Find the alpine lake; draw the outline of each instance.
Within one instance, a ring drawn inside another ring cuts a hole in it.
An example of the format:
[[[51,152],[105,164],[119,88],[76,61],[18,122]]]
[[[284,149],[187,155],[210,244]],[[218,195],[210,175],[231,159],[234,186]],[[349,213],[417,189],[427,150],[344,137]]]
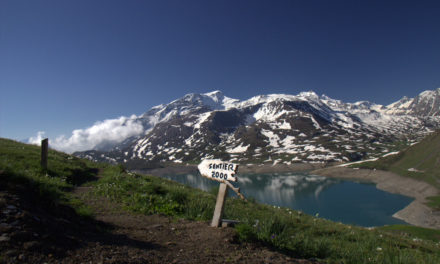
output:
[[[281,173],[259,174],[243,174],[237,173],[238,182],[233,183],[235,187],[240,187],[241,192],[247,198],[253,198],[259,202],[275,206],[285,207],[304,212],[308,214],[338,222],[366,227],[380,226],[398,224],[407,224],[403,221],[392,217],[393,214],[407,206],[414,199],[401,195],[393,194],[376,189],[375,185],[312,175],[305,173]],[[160,176],[206,191],[219,187],[219,183],[201,176],[197,173],[188,173],[186,174],[170,174]],[[230,189],[229,196],[237,196]]]

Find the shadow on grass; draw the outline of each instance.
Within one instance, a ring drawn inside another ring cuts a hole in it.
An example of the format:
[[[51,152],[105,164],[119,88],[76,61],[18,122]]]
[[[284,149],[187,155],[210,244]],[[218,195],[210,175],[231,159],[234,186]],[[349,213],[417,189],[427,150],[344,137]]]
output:
[[[75,186],[80,186],[85,183],[88,182],[97,181],[98,179],[98,175],[99,169],[95,168],[89,168],[87,169],[72,169],[66,174],[70,175],[67,178],[67,182]]]
[[[9,172],[0,171],[0,197],[3,201],[0,205],[0,212],[13,212],[8,215],[2,215],[2,223],[10,228],[3,234],[11,239],[6,246],[2,246],[2,250],[8,251],[12,254],[20,254],[31,255],[41,258],[37,262],[46,261],[49,255],[56,259],[63,259],[74,252],[86,261],[91,257],[85,252],[103,254],[98,251],[104,251],[106,255],[122,254],[129,249],[147,251],[161,248],[159,244],[133,239],[125,235],[110,233],[115,227],[89,217],[78,215],[73,208],[53,200],[57,195],[48,195],[36,186],[42,185],[20,175],[13,175]],[[86,179],[95,179],[88,177],[94,173],[96,177],[97,171],[91,171],[87,174],[76,183],[82,183]]]

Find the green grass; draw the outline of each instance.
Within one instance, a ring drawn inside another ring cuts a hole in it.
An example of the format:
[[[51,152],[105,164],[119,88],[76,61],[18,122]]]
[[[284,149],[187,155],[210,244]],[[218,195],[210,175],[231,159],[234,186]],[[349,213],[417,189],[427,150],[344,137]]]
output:
[[[430,240],[437,243],[440,242],[440,230],[435,230],[427,228],[418,227],[406,225],[393,225],[391,226],[386,226],[378,228],[380,230],[385,231],[389,233],[396,234],[413,240],[417,240],[421,239],[426,240]]]
[[[146,214],[155,214],[176,215],[190,219],[204,220],[210,217],[214,207],[215,199],[214,195],[193,189],[187,186],[176,183],[165,179],[143,175],[126,173],[122,171],[117,167],[109,167],[102,172],[103,178],[95,184],[94,192],[98,195],[106,197],[123,204],[128,209],[134,212]]]
[[[70,193],[74,186],[89,181],[95,177],[98,170],[98,165],[57,151],[49,150],[48,157],[48,171],[43,170],[40,166],[41,148],[37,146],[23,144],[7,139],[0,139],[0,168],[1,174],[0,183],[5,184],[6,188],[26,187],[26,191],[32,191],[44,202],[50,205],[62,204],[71,206],[76,210],[78,214],[89,217],[92,213],[82,202],[74,198]]]
[[[411,232],[406,229],[405,233],[378,229],[369,229],[341,224],[318,218],[286,208],[282,208],[251,202],[247,202],[234,198],[227,198],[223,218],[240,220],[240,224],[236,228],[239,240],[246,241],[258,242],[295,257],[310,258],[317,258],[330,263],[440,263],[440,249],[437,237],[427,237],[413,231],[411,236],[406,235]],[[103,172],[104,177],[95,184],[95,195],[104,196],[123,204],[126,209],[136,213],[151,214],[162,214],[180,218],[210,221],[212,217],[216,198],[215,194],[191,188],[175,182],[151,176],[126,173],[115,167],[109,167]]]
[[[433,196],[431,197],[427,197],[428,201],[427,205],[436,210],[440,210],[440,196]]]
[[[260,243],[295,257],[316,258],[328,263],[440,263],[440,249],[437,231],[398,226],[374,229],[368,229],[332,222],[289,209],[260,204],[253,201],[247,202],[234,198],[227,198],[224,214],[224,218],[240,220],[240,224],[236,227],[238,240]],[[69,193],[75,185],[86,183],[94,186],[94,195],[106,197],[121,204],[129,211],[144,214],[163,214],[173,217],[209,221],[212,217],[216,198],[215,194],[195,189],[167,180],[150,176],[127,173],[123,166],[108,166],[74,158],[69,155],[53,151],[49,153],[49,169],[46,173],[39,168],[40,147],[21,144],[10,140],[0,139],[0,159],[1,183],[9,185],[25,185],[38,192],[41,198],[54,203],[63,203],[74,207],[79,214],[88,216],[93,214],[89,208],[83,206],[82,202],[73,198]],[[102,178],[98,181],[91,182],[94,178],[98,169],[100,169]]]

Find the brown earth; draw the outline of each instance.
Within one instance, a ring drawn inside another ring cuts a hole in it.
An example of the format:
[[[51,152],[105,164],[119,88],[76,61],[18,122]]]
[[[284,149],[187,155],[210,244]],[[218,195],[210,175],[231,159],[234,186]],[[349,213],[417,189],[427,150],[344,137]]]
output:
[[[136,215],[123,210],[121,206],[103,198],[97,198],[90,195],[91,187],[79,187],[74,190],[74,195],[84,201],[95,211],[94,219],[80,217],[69,207],[52,204],[41,198],[33,189],[13,185],[0,181],[0,263],[319,263],[314,260],[303,260],[278,252],[259,244],[239,242],[234,228],[211,228],[207,222],[197,222],[157,215]]]

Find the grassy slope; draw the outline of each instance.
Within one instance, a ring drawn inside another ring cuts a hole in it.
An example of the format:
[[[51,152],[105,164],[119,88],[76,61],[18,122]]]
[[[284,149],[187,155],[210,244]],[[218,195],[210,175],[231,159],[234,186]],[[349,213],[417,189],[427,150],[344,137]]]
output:
[[[381,158],[377,161],[369,162],[353,165],[355,167],[371,169],[378,169],[391,171],[400,175],[413,178],[427,182],[436,187],[440,190],[440,131],[437,131],[427,137],[420,142],[400,152],[399,154]],[[432,197],[430,205],[434,207],[440,207],[440,196]]]
[[[72,205],[79,214],[90,215],[88,209],[82,205],[81,201],[76,200],[71,196],[69,192],[75,185],[79,185],[94,178],[98,170],[98,165],[86,160],[82,160],[60,152],[49,150],[48,157],[48,171],[43,171],[40,166],[41,151],[40,147],[23,144],[10,140],[0,138],[0,166],[1,176],[0,183],[6,188],[10,185],[23,185],[36,192],[38,197],[52,205],[59,204]]]
[[[403,230],[398,227],[390,227],[388,231],[377,229],[368,229],[345,225],[317,218],[286,208],[275,208],[271,206],[229,198],[226,205],[224,217],[242,221],[236,228],[240,239],[248,241],[257,241],[293,256],[309,258],[318,258],[330,263],[440,263],[440,248],[439,243],[440,232],[426,229]],[[69,193],[74,185],[83,183],[92,179],[99,167],[102,171],[102,179],[94,183],[95,195],[104,196],[121,203],[130,211],[147,214],[159,213],[177,217],[200,220],[211,220],[216,195],[188,187],[174,182],[150,176],[127,173],[120,167],[100,165],[77,159],[62,153],[51,151],[49,155],[49,170],[47,174],[39,169],[39,148],[0,138],[0,167],[1,183],[31,185],[41,193],[41,197],[54,203],[67,203],[80,208],[80,202],[73,201]]]

